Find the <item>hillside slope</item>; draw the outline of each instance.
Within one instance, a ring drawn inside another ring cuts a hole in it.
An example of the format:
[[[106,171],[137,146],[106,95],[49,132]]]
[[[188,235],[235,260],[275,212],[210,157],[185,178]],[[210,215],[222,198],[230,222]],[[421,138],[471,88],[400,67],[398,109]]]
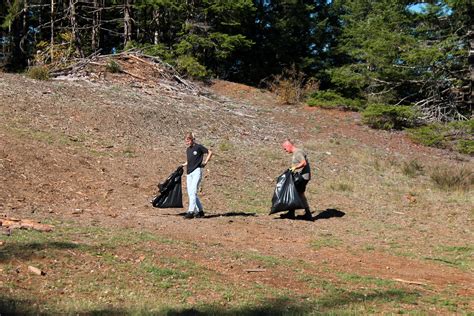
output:
[[[211,284],[233,284],[231,299],[218,286],[201,292],[199,275],[185,284],[172,285],[179,291],[185,289],[194,295],[179,297],[173,294],[157,307],[152,299],[144,301],[142,308],[198,308],[204,304],[220,304],[232,308],[242,303],[242,289],[263,294],[247,304],[261,304],[262,300],[285,297],[298,306],[314,298],[320,311],[336,311],[340,308],[361,312],[394,312],[398,310],[433,312],[465,312],[474,307],[468,297],[473,296],[472,245],[473,196],[467,191],[443,191],[433,184],[429,176],[436,166],[453,170],[460,167],[472,170],[472,158],[412,144],[402,133],[375,131],[359,124],[359,114],[276,104],[272,95],[249,87],[220,81],[214,83],[205,95],[191,95],[147,85],[124,84],[119,81],[35,81],[19,75],[0,74],[0,213],[7,217],[30,218],[53,223],[65,238],[90,245],[94,243],[89,234],[72,231],[71,227],[103,229],[109,231],[145,232],[175,241],[143,255],[156,264],[157,257],[171,255],[206,268],[213,275]],[[184,133],[193,130],[198,141],[213,149],[216,155],[206,168],[201,193],[207,216],[203,219],[185,220],[178,214],[184,210],[161,210],[152,208],[149,201],[156,192],[156,185],[185,160]],[[287,136],[307,150],[314,174],[307,193],[315,221],[283,220],[268,215],[275,179],[288,165],[290,158],[279,146]],[[134,296],[73,306],[38,293],[28,279],[7,272],[5,282],[11,291],[0,299],[10,303],[30,296],[40,311],[52,310],[87,313],[105,308],[122,311],[135,310]],[[45,292],[49,283],[65,277],[59,271],[74,264],[52,257],[15,258],[8,255],[9,247],[17,242],[2,236],[6,244],[0,250],[0,271],[8,271],[35,260],[46,267],[60,260],[60,266],[45,279],[39,280]],[[119,258],[131,257],[136,261],[145,250],[116,245],[110,253]],[[382,300],[377,295],[383,292],[390,297],[393,289],[404,295]],[[359,293],[371,297],[369,306],[359,304]],[[71,284],[70,292],[84,300],[88,297]],[[414,175],[406,171],[410,163],[418,166]],[[257,273],[241,272],[253,266],[262,270]],[[84,255],[81,259],[90,264],[97,258]],[[323,304],[328,297],[343,303]],[[389,282],[380,286],[377,280]],[[59,248],[59,254],[68,254]]]

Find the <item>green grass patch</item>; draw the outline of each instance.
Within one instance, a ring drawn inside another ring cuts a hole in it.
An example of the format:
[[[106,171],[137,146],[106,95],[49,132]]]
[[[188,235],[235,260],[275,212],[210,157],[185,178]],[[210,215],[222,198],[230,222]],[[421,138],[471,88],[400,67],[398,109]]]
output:
[[[72,145],[74,142],[66,135],[62,133],[49,131],[44,131],[36,129],[20,128],[14,127],[10,127],[10,131],[19,136],[19,137],[32,139],[38,141],[49,144],[55,144]]]
[[[133,158],[137,157],[136,150],[131,146],[126,146],[126,147],[122,152],[123,156],[127,158]]]
[[[321,310],[326,311],[336,310],[340,308],[344,308],[344,310],[360,310],[361,306],[366,311],[368,305],[389,303],[408,304],[412,305],[417,303],[421,295],[421,294],[415,291],[410,291],[402,289],[387,289],[360,291],[352,291],[338,288],[325,294],[325,295],[317,300],[317,305]]]
[[[324,248],[335,248],[341,245],[341,240],[340,240],[329,234],[330,235],[324,235],[320,236],[316,239],[312,240],[310,243],[311,248],[315,250],[318,250]]]
[[[463,245],[461,246],[440,246],[435,250],[435,254],[433,256],[427,257],[425,259],[434,261],[453,266],[458,267],[464,270],[470,270],[474,269],[473,259],[474,255],[474,246],[468,245]]]
[[[381,287],[388,287],[392,286],[396,283],[395,282],[391,280],[382,279],[374,277],[368,276],[363,276],[355,274],[345,273],[339,273],[339,277],[343,280],[352,283],[367,285],[375,285]]]
[[[288,260],[268,255],[264,255],[256,252],[247,252],[245,253],[236,253],[234,257],[239,258],[244,258],[250,261],[258,262],[261,266],[268,268],[275,266],[284,265],[289,265],[290,263]]]
[[[218,148],[220,152],[227,152],[233,149],[234,147],[232,143],[230,141],[226,140],[222,140],[218,145]]]

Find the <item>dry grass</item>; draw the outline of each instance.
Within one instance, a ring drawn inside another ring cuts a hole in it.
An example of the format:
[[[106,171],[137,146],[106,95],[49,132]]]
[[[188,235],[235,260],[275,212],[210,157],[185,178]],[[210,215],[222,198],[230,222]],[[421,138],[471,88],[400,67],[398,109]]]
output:
[[[474,172],[469,167],[465,166],[439,166],[434,168],[430,175],[431,179],[435,185],[439,188],[443,190],[460,190],[467,191],[471,190],[474,184]]]

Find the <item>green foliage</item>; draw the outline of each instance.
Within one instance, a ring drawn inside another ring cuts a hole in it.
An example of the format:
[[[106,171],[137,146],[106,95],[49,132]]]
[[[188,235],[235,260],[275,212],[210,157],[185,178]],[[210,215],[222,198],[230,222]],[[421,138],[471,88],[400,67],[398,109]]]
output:
[[[431,103],[422,108],[425,114],[430,114],[439,106],[451,106],[451,111],[445,114],[450,119],[460,113],[468,117],[473,113],[466,103],[453,102],[469,83],[468,72],[469,67],[466,50],[469,45],[466,34],[473,23],[473,7],[465,1],[439,1],[425,3],[426,11],[408,11],[409,2],[398,0],[394,1],[388,0],[375,1],[357,0],[347,1],[335,0],[334,5],[341,13],[342,33],[338,39],[339,45],[333,53],[339,54],[342,62],[327,70],[333,88],[345,96],[363,97],[370,103],[394,104],[399,102],[414,103],[420,100],[430,99]]]
[[[143,50],[145,54],[152,56],[158,57],[165,61],[169,63],[173,60],[174,56],[173,51],[169,49],[163,44],[158,44],[154,45],[149,45],[143,46]]]
[[[473,188],[474,182],[474,172],[467,166],[456,167],[450,166],[439,166],[434,168],[430,175],[431,179],[436,186],[440,189],[445,190],[459,190],[468,191]]]
[[[434,147],[438,147],[442,148],[444,145],[443,128],[441,124],[433,124],[431,125],[423,126],[416,128],[408,130],[408,134],[411,139],[416,142],[422,144],[426,146]]]
[[[334,91],[330,90],[320,91],[314,93],[308,98],[307,102],[309,106],[318,106],[324,108],[339,108],[351,110],[356,111],[360,111],[365,107],[365,103],[359,99],[352,99],[346,98],[342,96],[338,93]]]
[[[474,153],[474,140],[464,139],[462,139],[458,141],[456,149],[461,153],[469,155],[473,155]]]
[[[457,151],[464,154],[472,155],[474,152],[474,141],[473,137],[474,133],[474,119],[467,121],[452,122],[447,124],[431,124],[415,128],[408,129],[408,136],[415,142],[428,146],[441,148],[445,148]]]
[[[363,111],[362,116],[363,122],[373,128],[380,129],[388,130],[395,129],[401,129],[415,126],[417,121],[417,113],[412,107],[408,106],[394,106],[379,104],[371,104]]]
[[[47,80],[50,78],[49,69],[45,66],[32,66],[34,67],[30,67],[27,72],[27,76],[33,79],[40,80]]]
[[[15,0],[9,4],[10,5],[6,7],[8,12],[3,21],[0,25],[1,28],[5,29],[9,29],[14,21],[16,19],[17,19],[21,12],[23,4],[22,0]]]
[[[185,72],[185,73],[194,78],[203,79],[207,76],[208,76],[208,73],[205,67],[197,61],[197,59],[191,56],[188,55],[184,55],[179,57],[176,61],[176,65],[179,71]]]
[[[109,59],[106,65],[106,70],[111,73],[120,73],[122,70],[121,66],[115,60],[111,59]]]

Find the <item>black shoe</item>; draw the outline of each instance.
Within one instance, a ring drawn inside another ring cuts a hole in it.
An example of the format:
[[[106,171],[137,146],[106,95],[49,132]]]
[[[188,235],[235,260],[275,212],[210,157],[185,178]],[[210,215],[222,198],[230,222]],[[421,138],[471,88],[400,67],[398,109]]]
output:
[[[200,211],[193,217],[198,218],[204,218],[205,216],[204,212],[202,211]]]
[[[185,219],[193,219],[195,217],[194,214],[190,213],[186,213],[184,216]]]
[[[297,218],[295,216],[295,212],[293,211],[288,211],[287,213],[283,214],[280,215],[280,218],[285,219],[293,219]]]
[[[307,212],[306,210],[304,215],[298,216],[298,219],[307,220],[307,221],[311,221],[313,220],[311,212],[308,210]]]

